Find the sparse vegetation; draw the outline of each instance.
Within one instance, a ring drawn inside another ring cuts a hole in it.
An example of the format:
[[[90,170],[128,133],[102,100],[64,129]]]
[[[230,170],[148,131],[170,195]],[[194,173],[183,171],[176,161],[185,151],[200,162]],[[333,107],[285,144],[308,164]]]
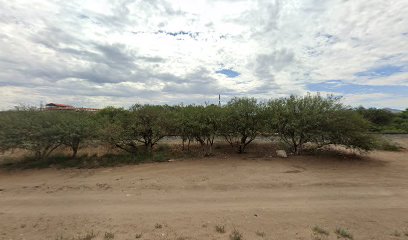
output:
[[[189,238],[182,236],[180,236],[175,239],[177,240],[186,240]]]
[[[162,224],[156,223],[155,226],[156,229],[160,229],[164,226]]]
[[[330,233],[326,230],[316,225],[316,227],[315,225],[312,229],[313,233],[324,235],[328,236],[329,234]]]
[[[330,233],[326,230],[316,225],[312,229],[312,239],[315,240],[324,240],[328,238],[329,234]]]
[[[234,229],[229,236],[230,240],[243,240],[243,236],[238,230]]]
[[[135,236],[136,239],[138,239],[142,238],[143,234],[141,233],[137,233]]]
[[[401,233],[397,230],[395,230],[391,235],[396,237],[400,237],[401,235]]]
[[[96,238],[96,234],[92,231],[88,233],[82,236],[82,235],[75,237],[64,237],[63,235],[59,235],[53,240],[91,240]],[[107,238],[110,239],[114,239],[112,238]],[[104,239],[106,239],[105,237]]]
[[[104,236],[104,240],[110,240],[115,238],[115,237],[114,233],[109,232],[105,232]]]
[[[266,236],[265,232],[260,231],[256,231],[255,234],[260,237],[265,237]]]
[[[83,236],[79,236],[73,239],[74,240],[91,240],[95,238],[96,238],[96,234],[92,231],[88,233]]]
[[[216,232],[221,233],[225,233],[226,231],[225,230],[225,226],[223,225],[216,225],[215,228]]]
[[[384,138],[378,138],[378,144],[377,142],[378,148],[378,149],[386,151],[401,151],[403,148],[397,144],[392,142],[391,141]]]
[[[336,234],[338,238],[348,239],[352,240],[353,239],[353,235],[346,229],[338,227],[337,229],[336,227],[335,234]]]

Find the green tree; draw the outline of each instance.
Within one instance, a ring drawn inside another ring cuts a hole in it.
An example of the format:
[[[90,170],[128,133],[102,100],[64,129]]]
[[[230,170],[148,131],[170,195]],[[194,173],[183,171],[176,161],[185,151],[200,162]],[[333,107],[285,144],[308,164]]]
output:
[[[227,104],[224,108],[224,110],[222,113],[222,122],[221,126],[220,133],[231,146],[237,148],[238,153],[244,153],[247,147],[259,134],[263,130],[265,121],[263,113],[262,107],[255,98],[232,98]]]
[[[28,110],[24,109],[23,110],[2,112],[0,119],[0,139],[3,150],[8,149],[19,148],[29,150],[34,152],[37,159],[43,159],[47,157],[56,149],[63,144],[63,133],[61,130],[61,114],[57,112],[40,111],[33,109]]]
[[[200,114],[200,110],[202,110],[202,106],[187,105],[189,106],[178,106],[175,111],[174,118],[174,128],[173,135],[176,135],[182,138],[182,150],[185,151],[185,144],[187,141],[187,149],[190,150],[190,143],[196,139],[196,134],[197,130],[196,129],[198,125],[197,118],[198,114]]]
[[[143,105],[135,104],[130,109],[132,121],[131,128],[132,134],[137,142],[142,143],[147,151],[152,152],[153,146],[157,144],[157,142],[169,134],[171,127],[172,121],[170,113],[171,113],[171,108],[167,106],[149,105]]]
[[[87,140],[90,140],[96,137],[96,127],[95,120],[91,114],[87,112],[61,112],[63,118],[60,125],[62,133],[62,140],[63,144],[71,148],[72,152],[72,157],[75,158],[77,154],[79,148],[82,143]]]
[[[115,147],[132,154],[136,154],[138,151],[137,133],[132,130],[135,128],[135,123],[132,118],[132,113],[122,108],[106,107],[97,113],[96,116],[98,126],[98,133],[99,139]]]
[[[397,115],[393,123],[393,124],[397,129],[401,130],[405,133],[408,133],[408,107],[406,110],[398,114]]]
[[[398,115],[384,109],[369,108],[367,109],[363,107],[360,107],[355,110],[360,114],[367,120],[371,123],[371,131],[379,132],[385,129],[394,121],[397,116]]]
[[[330,144],[340,144],[349,147],[367,150],[373,148],[374,141],[368,133],[369,126],[368,122],[355,112],[348,109],[340,103],[340,98],[332,96],[322,97],[319,95],[311,95],[309,94],[303,97],[291,96],[287,98],[283,98],[269,101],[267,110],[269,118],[269,127],[277,132],[282,140],[291,147],[292,152],[299,155],[303,150],[305,143],[310,142],[315,144],[319,147]]]

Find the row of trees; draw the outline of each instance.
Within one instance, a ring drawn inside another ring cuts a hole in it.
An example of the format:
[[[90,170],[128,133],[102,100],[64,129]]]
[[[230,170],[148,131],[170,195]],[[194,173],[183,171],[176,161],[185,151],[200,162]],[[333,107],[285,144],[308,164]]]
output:
[[[370,122],[370,131],[374,132],[385,133],[408,133],[408,108],[405,111],[394,113],[388,110],[384,109],[368,108],[360,107],[355,110],[360,114],[367,120]]]
[[[319,95],[307,95],[303,97],[292,96],[285,98],[275,99],[265,102],[259,102],[253,98],[233,98],[224,106],[209,105],[205,106],[190,105],[186,106],[150,105],[141,105],[137,104],[128,109],[108,107],[96,113],[60,111],[39,111],[35,109],[26,109],[15,111],[0,112],[0,146],[1,150],[17,148],[32,150],[38,158],[44,158],[60,146],[66,146],[72,149],[72,157],[76,156],[79,148],[85,143],[91,141],[103,142],[127,152],[135,154],[142,149],[151,152],[159,141],[167,136],[180,136],[183,148],[188,150],[191,142],[199,142],[205,154],[212,154],[215,138],[222,138],[240,153],[244,152],[249,144],[260,135],[269,136],[279,136],[282,141],[287,144],[293,153],[300,154],[303,150],[305,143],[311,143],[318,148],[330,144],[339,144],[347,147],[365,150],[369,150],[375,148],[375,142],[368,132],[370,125],[357,111],[348,108],[341,104],[340,99],[332,96],[323,97]]]

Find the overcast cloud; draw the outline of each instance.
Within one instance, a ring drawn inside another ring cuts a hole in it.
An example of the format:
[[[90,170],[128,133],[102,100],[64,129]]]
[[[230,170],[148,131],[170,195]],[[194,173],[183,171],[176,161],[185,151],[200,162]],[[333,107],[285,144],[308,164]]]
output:
[[[311,92],[331,93],[344,96],[344,102],[348,104],[381,107],[408,108],[408,1],[404,0],[247,0],[176,0],[74,0],[68,1],[46,0],[0,0],[0,109],[7,109],[19,104],[37,105],[48,102],[66,103],[78,106],[99,107],[110,105],[126,107],[137,102],[142,103],[167,104],[216,102],[220,93],[225,101],[234,96],[253,96],[259,98],[271,98]]]

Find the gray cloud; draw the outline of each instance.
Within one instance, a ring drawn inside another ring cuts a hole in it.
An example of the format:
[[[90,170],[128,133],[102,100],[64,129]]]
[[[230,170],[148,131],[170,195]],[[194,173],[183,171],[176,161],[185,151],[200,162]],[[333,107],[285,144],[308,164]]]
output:
[[[179,102],[178,98],[199,100],[209,98],[218,93],[229,96],[250,95],[264,97],[295,92],[302,94],[309,82],[319,83],[332,79],[378,85],[405,84],[408,76],[406,71],[377,80],[368,79],[354,74],[378,66],[408,63],[406,39],[408,23],[404,17],[408,9],[408,3],[404,0],[396,0],[390,3],[379,0],[368,1],[280,0],[258,0],[248,1],[218,0],[202,2],[162,0],[143,1],[137,0],[96,1],[91,3],[78,0],[68,1],[47,0],[38,2],[34,10],[30,1],[1,1],[3,6],[0,12],[0,88],[0,108],[5,108],[22,100],[36,103],[40,100],[76,101],[99,106],[114,103],[126,105],[126,101]],[[221,66],[239,72],[239,77],[230,80],[216,72]],[[390,102],[407,101],[403,99]]]

